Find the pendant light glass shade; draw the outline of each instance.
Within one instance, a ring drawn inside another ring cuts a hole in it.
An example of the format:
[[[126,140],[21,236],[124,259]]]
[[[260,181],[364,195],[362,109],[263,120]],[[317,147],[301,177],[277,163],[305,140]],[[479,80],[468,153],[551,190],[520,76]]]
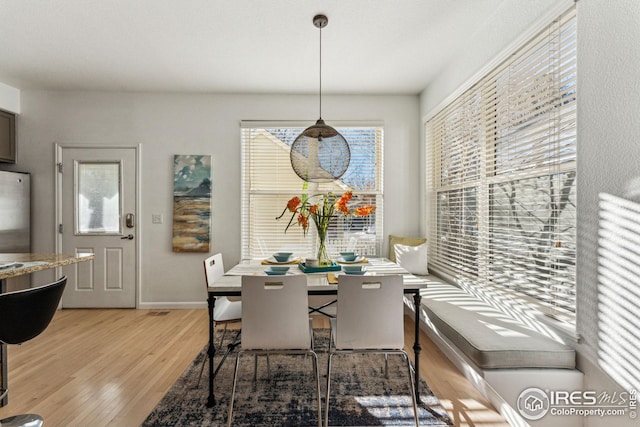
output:
[[[331,182],[341,177],[346,171],[350,162],[350,148],[344,137],[335,129],[325,124],[320,118],[316,123],[303,131],[295,140],[291,148],[290,157],[292,167],[298,176],[307,182]]]
[[[350,148],[345,138],[335,129],[324,122],[321,117],[322,109],[322,86],[321,71],[322,65],[321,46],[321,30],[329,23],[325,15],[316,15],[313,20],[314,25],[320,29],[320,89],[319,93],[320,107],[320,117],[315,124],[305,129],[293,142],[290,153],[291,165],[298,176],[306,182],[329,182],[340,178],[346,171],[350,162]]]

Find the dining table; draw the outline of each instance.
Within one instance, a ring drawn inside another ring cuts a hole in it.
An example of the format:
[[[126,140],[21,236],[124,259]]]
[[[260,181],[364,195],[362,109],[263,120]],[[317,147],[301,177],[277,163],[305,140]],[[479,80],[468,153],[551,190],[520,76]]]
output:
[[[55,253],[0,253],[0,293],[7,293],[7,279],[25,275],[45,270],[87,261],[94,259],[94,254],[90,253],[65,254]],[[0,390],[7,390],[8,385],[7,364],[7,345],[4,343],[0,343],[0,363],[1,367]],[[5,396],[0,402],[0,407],[6,405],[8,401],[8,396]]]
[[[215,406],[214,383],[216,370],[214,360],[216,353],[214,342],[215,326],[213,316],[216,297],[241,297],[241,277],[249,275],[266,275],[265,270],[274,262],[267,260],[245,260],[234,266],[221,277],[208,285],[208,299],[209,340],[207,353],[208,357],[209,375],[207,407]],[[420,291],[428,286],[428,282],[410,273],[399,265],[385,258],[363,258],[357,260],[357,264],[363,264],[366,276],[387,275],[402,275],[405,295],[412,296],[414,307],[420,307],[421,299]],[[307,272],[315,269],[303,269],[302,259],[295,259],[287,264],[291,267],[286,274],[305,274],[307,278],[308,295],[337,295],[336,277],[345,273],[340,270],[336,271]],[[420,310],[415,310],[415,331],[413,348],[414,356],[414,383],[416,398],[419,399],[419,356],[421,351],[420,336]],[[310,312],[322,313],[322,311],[310,307]]]

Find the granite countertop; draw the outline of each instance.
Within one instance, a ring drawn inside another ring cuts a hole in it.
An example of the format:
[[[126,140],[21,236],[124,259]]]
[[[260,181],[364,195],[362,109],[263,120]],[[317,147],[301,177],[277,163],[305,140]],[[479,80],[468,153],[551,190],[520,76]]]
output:
[[[94,259],[94,254],[90,253],[69,254],[43,253],[0,253],[0,279],[8,278],[33,273],[39,271],[63,266]]]

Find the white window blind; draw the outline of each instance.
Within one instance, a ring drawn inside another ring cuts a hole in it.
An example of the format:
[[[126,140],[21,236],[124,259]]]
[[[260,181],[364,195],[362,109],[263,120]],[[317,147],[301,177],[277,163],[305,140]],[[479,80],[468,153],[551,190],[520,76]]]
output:
[[[286,206],[288,200],[297,195],[333,192],[339,197],[347,190],[352,190],[354,197],[348,206],[373,205],[377,208],[372,215],[362,218],[349,217],[345,219],[340,215],[333,221],[328,234],[327,243],[330,256],[337,256],[339,251],[352,250],[364,255],[374,256],[380,253],[382,230],[383,207],[382,172],[383,127],[354,126],[336,127],[349,143],[351,154],[351,162],[346,172],[340,179],[333,182],[317,184],[309,183],[306,189],[304,181],[297,176],[291,166],[289,154],[292,143],[305,127],[286,124],[243,122],[241,131],[243,175],[242,192],[242,259],[264,258],[278,251],[292,251],[299,256],[316,256],[316,238],[314,226],[310,225],[306,238],[301,228],[294,223],[285,234],[284,232],[292,213],[286,213],[282,219],[276,220]]]
[[[576,195],[576,15],[574,6],[464,93],[427,121],[425,131],[427,146],[427,169],[430,235],[430,263],[436,269],[468,280],[487,289],[494,287],[534,298],[548,307],[556,315],[567,314],[570,318],[575,311]]]

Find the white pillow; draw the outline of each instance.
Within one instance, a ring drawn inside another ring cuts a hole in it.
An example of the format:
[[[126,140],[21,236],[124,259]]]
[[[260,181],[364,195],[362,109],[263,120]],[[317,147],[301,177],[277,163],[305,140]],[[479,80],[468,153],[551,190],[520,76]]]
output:
[[[429,275],[427,264],[428,262],[428,243],[424,243],[417,246],[410,246],[399,244],[395,244],[395,249],[396,263],[411,273],[417,275]]]

